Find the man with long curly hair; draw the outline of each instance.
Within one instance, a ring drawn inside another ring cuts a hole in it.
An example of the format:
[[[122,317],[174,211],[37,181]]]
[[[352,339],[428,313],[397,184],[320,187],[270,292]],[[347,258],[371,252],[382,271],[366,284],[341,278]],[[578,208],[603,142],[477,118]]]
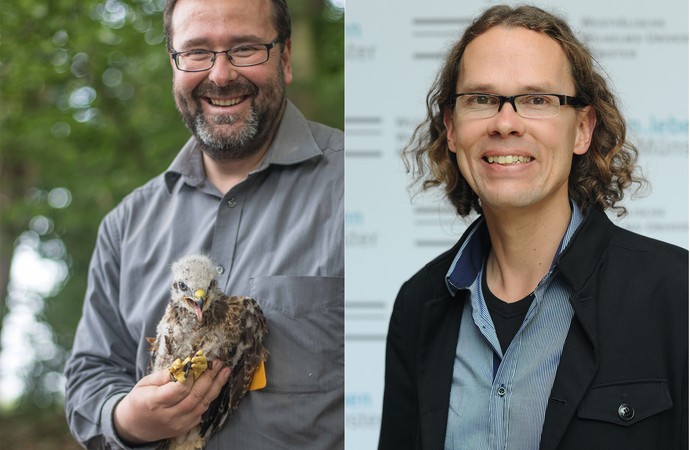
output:
[[[620,203],[627,188],[645,183],[636,173],[637,148],[626,139],[626,123],[604,78],[595,70],[592,56],[562,19],[533,6],[494,6],[477,18],[451,50],[427,98],[427,119],[417,129],[404,154],[415,180],[425,189],[441,187],[462,218],[474,212],[480,214],[453,248],[433,260],[403,285],[394,306],[387,341],[385,389],[379,449],[612,449],[687,448],[688,251],[629,232],[611,223],[604,210],[626,214]]]

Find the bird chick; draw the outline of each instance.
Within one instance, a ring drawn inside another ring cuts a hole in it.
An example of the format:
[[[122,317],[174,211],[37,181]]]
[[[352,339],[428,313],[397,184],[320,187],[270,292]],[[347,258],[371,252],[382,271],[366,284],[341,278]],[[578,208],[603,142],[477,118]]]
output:
[[[211,300],[224,296],[217,286],[216,277],[216,267],[210,259],[203,255],[189,255],[175,262],[172,266],[173,281],[171,289],[171,299],[178,302],[175,306],[184,308],[193,313],[199,323],[203,321],[203,312],[207,310],[210,304],[209,296]]]
[[[231,368],[231,377],[203,416],[200,425],[185,435],[170,439],[165,444],[167,449],[201,450],[210,436],[220,429],[226,419],[237,407],[241,399],[246,395],[255,372],[268,359],[268,352],[262,344],[267,331],[266,321],[258,304],[253,298],[242,296],[227,296],[219,288],[216,281],[216,266],[211,259],[204,255],[190,255],[181,258],[172,265],[173,278],[170,301],[162,318],[157,327],[157,336],[152,347],[152,370],[168,369],[174,381],[185,382],[191,371],[195,380],[213,361]]]

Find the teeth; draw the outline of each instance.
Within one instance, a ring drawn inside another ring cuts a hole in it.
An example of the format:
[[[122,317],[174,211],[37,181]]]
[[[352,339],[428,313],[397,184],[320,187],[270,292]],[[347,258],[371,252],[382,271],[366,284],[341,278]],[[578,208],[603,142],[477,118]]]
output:
[[[495,163],[502,164],[514,164],[529,163],[532,159],[531,157],[512,155],[502,155],[500,156],[488,156],[487,161],[491,164]]]
[[[209,100],[212,105],[217,106],[224,106],[224,107],[236,105],[242,101],[242,98],[238,98],[226,100],[210,98]]]

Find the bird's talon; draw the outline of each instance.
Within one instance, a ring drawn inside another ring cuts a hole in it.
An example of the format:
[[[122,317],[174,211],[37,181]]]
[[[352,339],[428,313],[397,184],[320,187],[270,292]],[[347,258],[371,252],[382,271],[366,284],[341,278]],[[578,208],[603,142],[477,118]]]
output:
[[[183,367],[182,369],[184,373],[184,378],[186,379],[188,376],[189,372],[191,368],[191,359],[192,358],[188,357],[182,362]]]
[[[191,358],[187,357],[183,362],[178,357],[168,369],[172,380],[177,382],[184,383],[186,380],[191,367]]]
[[[191,360],[191,369],[195,380],[207,369],[208,365],[208,361],[204,354],[202,350],[199,350],[196,354]]]
[[[172,380],[177,382],[184,383],[186,379],[189,370],[188,367],[185,371],[185,366],[189,361],[189,357],[183,362],[178,357],[168,369]]]

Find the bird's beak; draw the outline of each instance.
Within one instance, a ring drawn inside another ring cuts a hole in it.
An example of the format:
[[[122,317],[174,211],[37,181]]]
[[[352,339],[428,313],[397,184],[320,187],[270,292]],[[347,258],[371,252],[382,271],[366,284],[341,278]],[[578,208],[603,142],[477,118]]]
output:
[[[194,292],[195,301],[193,301],[194,307],[198,322],[201,322],[202,320],[203,309],[205,300],[205,290],[200,289]]]

